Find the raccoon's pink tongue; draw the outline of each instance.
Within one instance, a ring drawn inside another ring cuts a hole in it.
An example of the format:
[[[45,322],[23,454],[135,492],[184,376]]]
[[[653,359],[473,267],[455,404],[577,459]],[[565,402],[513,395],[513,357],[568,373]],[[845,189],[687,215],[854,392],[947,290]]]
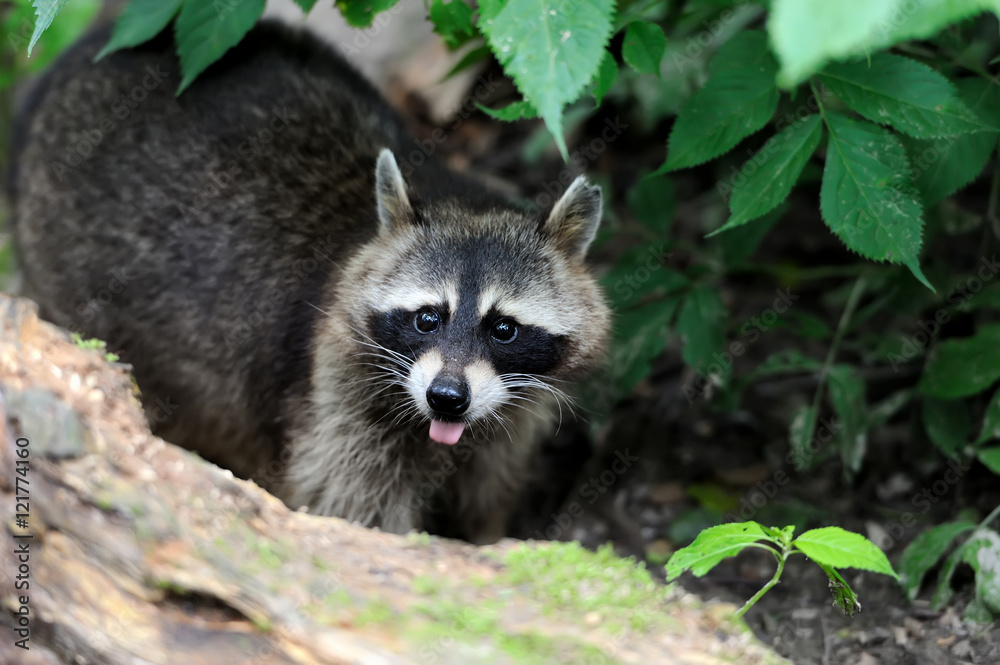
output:
[[[448,423],[432,419],[430,427],[430,438],[437,442],[452,445],[456,444],[464,430],[465,424],[460,422],[458,423]]]

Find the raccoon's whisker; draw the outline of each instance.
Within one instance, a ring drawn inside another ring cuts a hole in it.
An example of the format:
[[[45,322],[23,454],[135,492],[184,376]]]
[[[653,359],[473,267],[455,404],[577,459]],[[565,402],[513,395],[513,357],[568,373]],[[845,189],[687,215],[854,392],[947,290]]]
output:
[[[365,365],[376,368],[380,369],[392,375],[397,377],[404,382],[408,379],[407,375],[394,368],[390,366],[381,365],[376,363],[364,363]]]
[[[414,363],[409,358],[392,355],[375,351],[361,351],[350,355],[353,358],[357,358],[372,357],[384,359],[397,364],[408,369]]]
[[[508,380],[504,378],[509,375],[503,375],[501,378],[506,388],[536,388],[544,390],[550,393],[560,401],[564,401],[569,405],[575,405],[575,400],[562,390],[537,379],[531,379],[519,376],[516,380]]]
[[[302,301],[307,305],[315,309],[330,318],[334,318],[330,313],[315,305],[307,301]]]
[[[407,418],[414,420],[421,414],[417,406],[411,401],[411,403],[406,405],[406,408],[400,411],[398,415],[394,418],[389,427],[394,427],[403,423]]]
[[[380,344],[375,340],[360,330],[352,326],[351,329],[357,334],[368,341],[358,341],[363,345],[378,349],[396,357],[408,365],[412,365],[412,360],[406,356],[398,352],[388,348]]]
[[[530,374],[510,373],[500,377],[506,387],[511,388],[523,388],[544,390],[554,397],[559,413],[557,432],[561,427],[563,420],[563,402],[575,420],[577,417],[575,400],[561,389],[551,385],[541,378]],[[515,402],[515,400],[522,402],[532,402],[538,406],[538,402],[526,396],[510,394],[511,404],[529,410],[527,404]]]
[[[576,400],[563,390],[536,378],[532,378],[529,385],[548,391],[550,393],[558,400],[565,403],[572,411],[576,406]]]
[[[369,364],[374,360],[389,363],[400,369],[408,372],[413,363],[405,363],[394,357],[374,352],[355,353],[351,357],[355,359],[355,363],[362,365]]]
[[[495,413],[496,424],[497,422],[507,435],[509,439],[514,440],[514,437],[501,414]]]
[[[403,419],[414,412],[418,411],[416,404],[410,399],[402,401],[391,408],[382,416],[375,421],[372,426],[377,424],[397,411],[399,412],[390,423],[389,427],[394,427],[403,421]]]

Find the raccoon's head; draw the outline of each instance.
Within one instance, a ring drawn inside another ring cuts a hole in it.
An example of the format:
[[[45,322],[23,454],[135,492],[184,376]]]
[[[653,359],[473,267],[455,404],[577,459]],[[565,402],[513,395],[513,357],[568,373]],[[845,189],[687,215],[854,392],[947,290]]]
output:
[[[540,219],[505,206],[471,206],[455,197],[425,202],[409,191],[390,150],[380,152],[376,169],[379,234],[354,259],[348,287],[359,349],[403,397],[394,415],[401,419],[429,423],[429,438],[441,443],[456,444],[467,426],[501,419],[513,408],[530,405],[540,391],[561,392],[559,385],[596,367],[603,355],[609,328],[609,312],[599,289],[583,262],[601,218],[601,191],[581,177],[576,179],[547,216]]]

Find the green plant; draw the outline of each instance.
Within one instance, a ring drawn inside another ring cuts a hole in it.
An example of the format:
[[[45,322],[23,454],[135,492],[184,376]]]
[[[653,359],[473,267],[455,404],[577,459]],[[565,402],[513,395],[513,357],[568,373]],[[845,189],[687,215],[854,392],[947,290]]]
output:
[[[97,339],[83,339],[79,333],[71,333],[71,339],[77,347],[87,350],[93,350],[103,354],[108,363],[113,363],[119,361],[119,356],[111,352],[107,351],[107,346],[104,341]]]
[[[737,615],[741,616],[748,610],[768,591],[778,583],[787,559],[794,554],[803,554],[820,566],[829,578],[829,587],[836,603],[847,615],[852,616],[861,610],[861,605],[857,595],[838,572],[837,568],[856,568],[898,577],[882,551],[863,536],[835,527],[812,529],[793,539],[794,527],[790,526],[783,529],[768,527],[752,522],[723,524],[703,530],[692,544],[675,552],[666,565],[668,582],[688,570],[700,578],[724,559],[735,555],[749,547],[761,548],[773,554],[778,564],[774,576],[738,610]]]
[[[964,518],[942,524],[924,531],[907,547],[899,561],[900,581],[910,600],[915,600],[927,573],[936,566],[959,537],[966,536],[945,560],[938,577],[932,605],[936,609],[940,609],[952,599],[953,593],[951,586],[955,570],[963,563],[971,567],[975,575],[974,598],[966,607],[964,613],[966,619],[983,623],[992,623],[995,614],[1000,613],[1000,533],[989,526],[1000,514],[999,506],[985,519],[977,524]]]

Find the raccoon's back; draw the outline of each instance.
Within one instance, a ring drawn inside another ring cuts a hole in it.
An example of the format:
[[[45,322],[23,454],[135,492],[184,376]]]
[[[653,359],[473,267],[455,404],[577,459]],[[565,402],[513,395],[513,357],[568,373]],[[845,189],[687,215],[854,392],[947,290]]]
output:
[[[9,192],[17,213],[15,222],[30,264],[34,247],[56,243],[62,256],[79,242],[102,245],[85,249],[126,262],[138,250],[170,254],[180,279],[202,272],[195,264],[200,257],[235,268],[265,253],[287,258],[289,249],[334,231],[367,238],[373,231],[373,169],[380,147],[399,148],[405,137],[399,121],[371,87],[344,62],[315,40],[275,25],[261,25],[179,97],[174,96],[181,79],[172,41],[165,33],[145,47],[113,54],[94,65],[91,58],[106,41],[107,30],[96,31],[64,55],[38,86],[19,118]],[[85,291],[100,287],[100,281],[80,285]],[[92,261],[68,261],[69,269]]]
[[[137,49],[115,53],[94,64],[93,55],[108,41],[106,29],[92,34],[66,53],[41,81],[21,113],[9,186],[15,235],[27,295],[39,302],[43,314],[66,328],[104,339],[132,363],[148,409],[154,399],[165,405],[166,418],[196,426],[208,421],[222,424],[208,436],[226,437],[227,423],[262,422],[268,439],[280,438],[279,399],[307,375],[312,329],[324,285],[346,255],[375,234],[374,167],[379,148],[400,149],[406,139],[400,121],[372,88],[341,59],[313,39],[275,25],[261,25],[179,97],[174,96],[182,77],[168,33]]]

